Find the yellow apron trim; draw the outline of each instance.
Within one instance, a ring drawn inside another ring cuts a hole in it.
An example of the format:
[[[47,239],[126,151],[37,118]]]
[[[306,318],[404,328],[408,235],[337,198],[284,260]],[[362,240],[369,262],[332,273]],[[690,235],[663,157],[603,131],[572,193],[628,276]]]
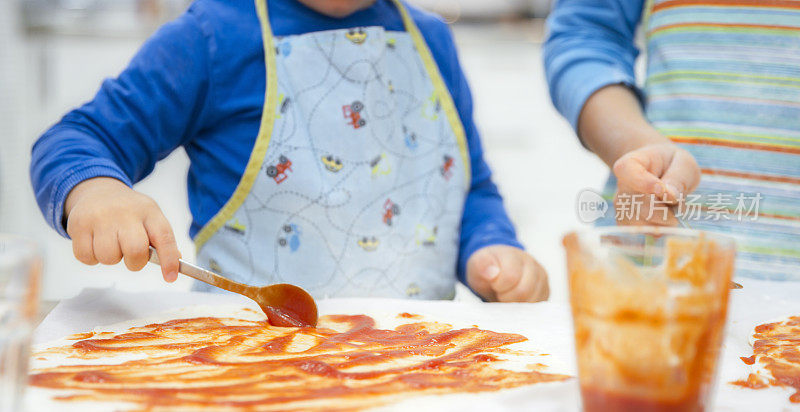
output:
[[[406,29],[413,41],[419,55],[432,81],[434,87],[434,91],[440,102],[442,109],[446,115],[453,131],[457,139],[464,165],[466,187],[468,191],[471,185],[471,166],[464,128],[452,98],[444,82],[438,67],[427,44],[418,28],[409,14],[406,8],[400,0],[393,0],[401,15]]]
[[[645,39],[649,40],[650,36],[650,31],[649,24],[652,13],[653,4],[653,0],[646,0],[644,7],[643,14],[640,27],[644,32]]]
[[[260,127],[253,149],[244,172],[233,194],[221,209],[200,231],[195,237],[195,245],[198,252],[211,236],[219,230],[226,222],[232,218],[236,210],[242,205],[249,193],[260,170],[268,149],[273,129],[277,104],[277,86],[276,57],[273,44],[273,38],[266,5],[266,0],[254,0],[261,25],[265,58],[266,76],[266,87],[264,108],[262,112]]]

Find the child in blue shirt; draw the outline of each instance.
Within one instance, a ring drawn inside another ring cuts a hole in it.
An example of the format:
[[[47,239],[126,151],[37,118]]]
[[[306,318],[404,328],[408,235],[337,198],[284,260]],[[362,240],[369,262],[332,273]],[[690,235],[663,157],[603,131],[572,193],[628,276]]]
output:
[[[123,259],[130,270],[140,270],[147,262],[149,244],[157,248],[165,281],[176,279],[178,253],[171,227],[153,200],[130,188],[172,151],[183,146],[191,161],[188,177],[189,202],[193,220],[190,233],[197,246],[197,263],[247,284],[294,283],[316,296],[370,296],[444,299],[453,297],[456,276],[486,300],[537,301],[548,297],[547,275],[541,266],[521,248],[485,162],[472,115],[472,101],[448,27],[439,18],[394,0],[196,0],[185,14],[163,27],[149,39],[118,78],[105,81],[93,101],[69,113],[34,145],[31,176],[40,209],[56,231],[72,239],[75,257],[86,264],[114,264]]]
[[[797,63],[800,49],[800,2],[757,1],[745,2],[646,0],[558,0],[548,19],[549,35],[544,47],[545,67],[554,104],[575,129],[583,143],[609,165],[613,172],[606,184],[605,196],[617,202],[617,212],[598,221],[599,225],[628,224],[678,224],[674,216],[658,212],[659,205],[649,199],[662,199],[677,206],[674,210],[695,229],[732,236],[737,242],[736,276],[759,279],[800,281],[800,116],[800,67]],[[638,52],[635,32],[643,33],[646,69],[639,88],[633,71]]]

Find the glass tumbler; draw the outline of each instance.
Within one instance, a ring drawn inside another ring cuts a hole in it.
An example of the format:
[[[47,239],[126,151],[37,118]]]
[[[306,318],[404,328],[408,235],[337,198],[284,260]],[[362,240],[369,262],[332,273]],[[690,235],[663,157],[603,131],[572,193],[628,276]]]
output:
[[[584,411],[703,411],[708,409],[723,335],[735,255],[735,242],[730,238],[692,230],[650,227],[610,227],[569,233],[562,239],[566,250],[570,297],[575,335],[578,370]]]
[[[21,237],[0,234],[0,412],[17,412],[23,409],[23,396],[27,381],[27,371],[30,349],[30,339],[36,322],[40,279],[42,265],[39,250],[33,242]]]

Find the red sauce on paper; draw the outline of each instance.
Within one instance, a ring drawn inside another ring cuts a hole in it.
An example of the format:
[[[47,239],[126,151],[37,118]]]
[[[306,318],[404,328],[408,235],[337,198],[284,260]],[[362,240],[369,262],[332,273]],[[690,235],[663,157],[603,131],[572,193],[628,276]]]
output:
[[[749,365],[753,365],[755,362],[755,355],[748,357],[740,357],[740,358],[745,364]]]
[[[94,336],[94,332],[88,332],[86,333],[77,333],[69,336],[65,339],[72,340],[81,340],[88,339]]]
[[[782,322],[776,322],[760,325],[755,328],[753,350],[753,355],[749,357],[741,357],[742,361],[750,366],[757,362],[769,374],[763,374],[756,372],[750,374],[747,379],[731,382],[731,384],[752,389],[761,389],[773,386],[794,388],[795,392],[789,399],[791,403],[800,403],[800,316],[793,316]]]
[[[731,384],[742,387],[746,388],[755,389],[761,389],[769,387],[769,381],[757,374],[751,373],[746,380],[742,380],[731,382]]]
[[[438,323],[411,323],[389,330],[377,329],[373,319],[363,315],[333,315],[322,318],[317,328],[276,328],[266,322],[224,318],[203,318],[181,319],[132,329],[122,334],[101,334],[102,338],[81,340],[68,347],[51,349],[36,355],[60,354],[85,359],[111,358],[123,354],[132,354],[142,358],[116,365],[82,365],[58,367],[34,371],[30,378],[30,385],[75,392],[60,398],[65,401],[130,402],[144,409],[175,410],[232,408],[266,410],[304,410],[359,409],[381,405],[410,396],[464,392],[492,391],[537,383],[566,380],[568,376],[532,371],[510,371],[495,366],[504,347],[527,339],[521,335],[495,332],[473,328],[456,330]]]

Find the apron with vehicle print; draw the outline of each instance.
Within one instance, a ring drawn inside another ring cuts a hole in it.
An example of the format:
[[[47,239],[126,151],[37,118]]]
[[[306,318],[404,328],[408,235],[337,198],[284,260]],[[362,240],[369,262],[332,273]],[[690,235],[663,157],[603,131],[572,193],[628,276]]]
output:
[[[443,299],[454,297],[456,263],[459,249],[459,232],[470,173],[464,131],[452,100],[422,35],[399,0],[395,2],[404,20],[406,31],[388,31],[381,27],[365,27],[272,37],[265,0],[255,1],[262,27],[267,73],[267,88],[261,128],[245,172],[231,199],[196,236],[198,263],[239,282],[254,285],[292,283],[302,287],[316,297],[368,296]],[[195,289],[211,290],[200,283]]]

